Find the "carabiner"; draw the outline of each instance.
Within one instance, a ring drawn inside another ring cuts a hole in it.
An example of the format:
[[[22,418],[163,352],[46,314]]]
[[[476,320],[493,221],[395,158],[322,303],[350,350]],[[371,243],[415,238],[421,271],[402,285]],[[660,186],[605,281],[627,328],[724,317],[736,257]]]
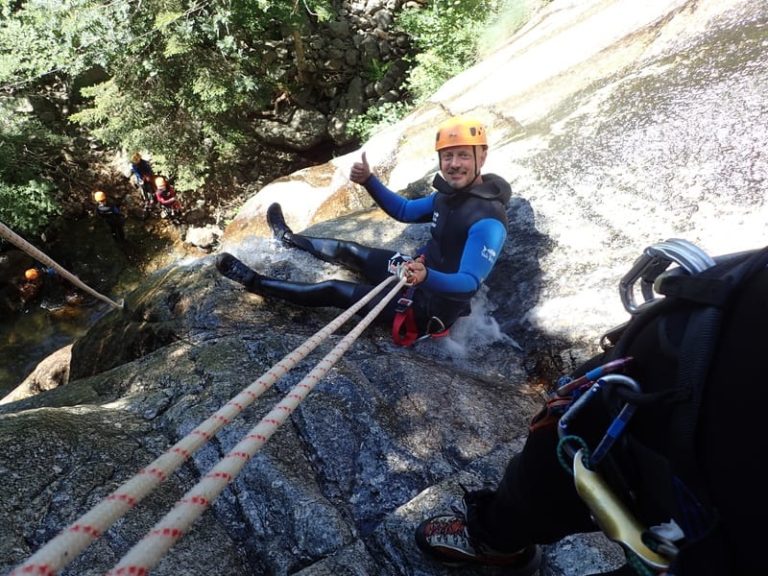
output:
[[[599,379],[569,407],[561,417],[558,426],[558,434],[561,439],[570,434],[569,428],[574,417],[600,393],[605,384],[626,386],[634,392],[641,392],[640,387],[635,380],[625,375],[617,374],[607,374]],[[587,468],[593,469],[603,460],[607,453],[624,431],[636,408],[632,403],[626,403],[611,423],[589,459],[589,461],[584,463]],[[566,451],[572,458],[575,454],[566,446]]]
[[[673,262],[677,264],[688,274],[698,273],[714,265],[715,261],[702,250],[695,245],[685,240],[673,238],[647,247],[641,256],[637,259],[628,273],[620,280],[619,289],[621,300],[626,310],[633,315],[660,299],[655,296],[654,287],[654,282]],[[639,281],[644,302],[638,303],[635,298],[635,284]]]

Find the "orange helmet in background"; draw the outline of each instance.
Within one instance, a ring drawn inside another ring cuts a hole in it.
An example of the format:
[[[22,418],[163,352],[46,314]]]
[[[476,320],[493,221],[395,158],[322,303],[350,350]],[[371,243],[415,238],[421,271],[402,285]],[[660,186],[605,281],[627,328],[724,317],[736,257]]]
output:
[[[479,121],[473,118],[457,116],[448,119],[440,124],[437,131],[436,136],[435,150],[439,151],[446,148],[456,146],[487,146],[487,136],[485,126]]]
[[[142,156],[139,152],[135,152],[131,157],[131,163],[136,164],[137,164],[142,160]]]
[[[30,268],[25,271],[25,277],[27,280],[32,281],[37,280],[40,276],[40,272],[35,268]]]
[[[107,197],[105,193],[102,191],[96,191],[94,194],[94,200],[97,202],[102,202],[106,201]]]

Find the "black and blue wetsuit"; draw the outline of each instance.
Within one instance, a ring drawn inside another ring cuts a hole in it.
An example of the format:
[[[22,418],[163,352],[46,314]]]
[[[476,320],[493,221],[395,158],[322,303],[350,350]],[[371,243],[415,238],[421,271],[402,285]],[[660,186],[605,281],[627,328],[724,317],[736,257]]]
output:
[[[424,255],[427,277],[417,287],[414,299],[418,324],[436,315],[447,328],[459,317],[470,313],[470,301],[492,270],[506,240],[507,228],[506,206],[511,194],[509,184],[495,174],[484,175],[481,184],[459,191],[453,189],[438,174],[432,183],[437,191],[426,197],[415,200],[408,200],[392,192],[373,176],[366,182],[365,187],[377,203],[388,215],[402,222],[431,222],[431,239],[417,251],[417,256]]]
[[[414,256],[423,256],[427,272],[425,280],[415,287],[412,297],[416,321],[421,335],[429,332],[435,318],[439,319],[438,326],[450,327],[459,317],[470,314],[470,301],[492,270],[505,242],[507,231],[506,205],[511,195],[509,184],[497,175],[484,174],[480,184],[461,190],[452,189],[439,174],[434,179],[435,192],[424,198],[409,200],[389,190],[373,175],[363,184],[378,205],[389,215],[398,221],[431,223],[431,238]],[[326,261],[343,265],[362,274],[368,283],[356,283],[334,280],[313,284],[290,282],[260,276],[249,289],[260,294],[278,297],[304,306],[333,306],[346,309],[390,275],[387,265],[396,252],[384,249],[367,247],[355,242],[326,238],[316,238],[290,232],[282,238],[287,244],[305,250]],[[392,322],[397,304],[393,300],[377,318],[388,323]],[[360,313],[365,314],[383,298],[383,294],[370,303]]]

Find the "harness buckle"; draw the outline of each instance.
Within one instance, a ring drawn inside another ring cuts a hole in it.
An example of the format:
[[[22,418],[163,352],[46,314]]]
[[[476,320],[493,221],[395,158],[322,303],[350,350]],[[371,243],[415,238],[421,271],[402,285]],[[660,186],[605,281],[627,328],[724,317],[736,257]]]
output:
[[[432,316],[428,322],[425,334],[418,338],[416,341],[417,342],[431,338],[441,338],[449,335],[450,329],[446,327],[443,321],[438,316]],[[437,324],[437,329],[433,329],[433,324]]]
[[[401,296],[397,301],[396,313],[402,313],[413,304],[413,300],[405,296]]]

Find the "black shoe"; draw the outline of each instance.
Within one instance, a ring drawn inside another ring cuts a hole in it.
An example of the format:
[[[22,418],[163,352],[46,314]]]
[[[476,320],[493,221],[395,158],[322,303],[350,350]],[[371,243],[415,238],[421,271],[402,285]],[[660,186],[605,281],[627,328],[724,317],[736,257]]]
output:
[[[228,278],[241,284],[249,288],[255,287],[258,282],[260,275],[251,269],[238,259],[225,251],[216,256],[215,265],[220,273]]]
[[[274,238],[289,246],[293,245],[292,240],[293,233],[286,223],[279,203],[273,203],[268,207],[266,216],[268,224],[272,230]]]
[[[538,568],[541,561],[541,554],[538,547],[532,545],[511,553],[497,551],[471,537],[468,533],[465,516],[458,511],[454,514],[446,514],[433,517],[421,523],[417,528],[415,534],[416,542],[419,548],[434,559],[448,565],[457,566],[468,564],[505,567],[505,574],[517,576],[531,576]]]

